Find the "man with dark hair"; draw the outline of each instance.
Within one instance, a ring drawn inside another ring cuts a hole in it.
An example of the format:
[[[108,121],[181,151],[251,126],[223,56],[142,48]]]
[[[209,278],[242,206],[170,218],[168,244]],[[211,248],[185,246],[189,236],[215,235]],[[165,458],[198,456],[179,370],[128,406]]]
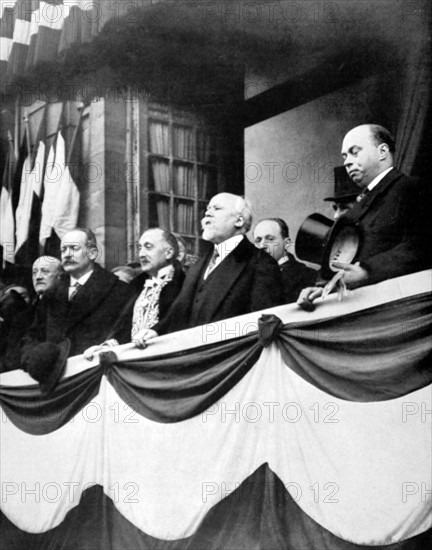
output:
[[[105,340],[125,304],[129,299],[132,293],[129,286],[119,280],[116,276],[102,268],[96,261],[98,254],[96,238],[93,232],[88,229],[77,228],[65,234],[61,241],[61,259],[63,268],[67,276],[56,285],[56,287],[45,292],[46,304],[46,312],[44,318],[37,319],[25,343],[27,355],[35,341],[57,343],[68,337],[71,343],[69,356],[80,354],[90,346]]]
[[[254,239],[256,247],[264,250],[277,261],[280,268],[282,281],[282,290],[284,297],[284,303],[290,303],[296,301],[300,291],[307,286],[315,283],[317,276],[317,272],[298,262],[292,254],[287,251],[291,244],[288,227],[285,221],[280,218],[267,218],[259,221],[254,229]]]
[[[139,347],[145,346],[147,341],[157,335],[217,321],[231,317],[275,306],[283,303],[280,273],[276,262],[269,255],[253,246],[245,235],[251,226],[252,218],[251,210],[247,201],[239,196],[228,193],[221,193],[211,198],[202,221],[203,239],[214,244],[213,248],[206,256],[190,267],[181,291],[166,317],[151,329],[146,329],[137,333],[132,341]]]
[[[341,151],[347,173],[362,191],[353,207],[345,215],[357,224],[362,232],[362,242],[356,263],[350,264],[335,262],[334,267],[343,270],[345,283],[350,288],[376,283],[385,280],[429,268],[432,264],[429,250],[431,239],[431,225],[429,220],[431,210],[431,188],[418,180],[400,173],[394,166],[394,140],[389,131],[378,125],[366,124],[356,127],[345,135]],[[310,301],[322,293],[322,289],[305,289],[299,299],[299,304],[306,299]]]

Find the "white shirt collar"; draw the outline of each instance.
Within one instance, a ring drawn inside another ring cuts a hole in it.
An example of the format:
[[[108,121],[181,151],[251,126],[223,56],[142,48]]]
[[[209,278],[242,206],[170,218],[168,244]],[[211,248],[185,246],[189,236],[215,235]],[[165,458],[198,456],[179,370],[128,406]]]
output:
[[[70,285],[71,287],[75,285],[75,283],[79,283],[79,285],[83,286],[88,280],[92,274],[93,272],[93,270],[92,270],[81,277],[77,279],[72,276],[70,276]]]
[[[375,187],[376,187],[381,180],[394,168],[393,166],[389,168],[380,173],[380,174],[373,179],[367,187],[368,191],[370,191]]]
[[[286,255],[282,256],[278,261],[278,265],[280,266],[287,262],[289,262],[289,257]]]
[[[168,276],[169,276],[173,275],[174,271],[174,265],[170,264],[161,268],[160,268],[156,276],[151,277],[152,282],[158,282],[162,280],[160,279],[164,279]]]
[[[219,263],[225,259],[238,245],[243,239],[245,235],[236,235],[231,237],[224,241],[214,246],[218,250],[219,257]]]

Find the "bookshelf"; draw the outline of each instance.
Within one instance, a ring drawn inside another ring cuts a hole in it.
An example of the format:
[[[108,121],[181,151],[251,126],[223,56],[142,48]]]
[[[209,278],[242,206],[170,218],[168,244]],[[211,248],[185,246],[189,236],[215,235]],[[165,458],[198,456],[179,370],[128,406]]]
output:
[[[146,151],[147,165],[147,177],[144,177],[144,183],[147,207],[146,226],[158,226],[181,235],[187,244],[187,251],[198,256],[203,247],[200,222],[209,199],[221,189],[220,172],[218,165],[219,153],[217,149],[218,140],[214,132],[194,115],[156,104],[148,103],[145,115],[147,136],[148,151]]]

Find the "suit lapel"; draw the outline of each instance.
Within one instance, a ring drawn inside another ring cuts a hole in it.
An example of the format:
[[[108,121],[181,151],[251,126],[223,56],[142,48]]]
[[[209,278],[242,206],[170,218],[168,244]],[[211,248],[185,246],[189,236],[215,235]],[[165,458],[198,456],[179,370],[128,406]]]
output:
[[[228,294],[238,278],[246,267],[251,254],[251,247],[253,247],[246,238],[244,238],[238,245],[213,271],[205,282],[205,286],[206,300],[205,307],[210,318],[214,314],[224,301],[227,294]],[[208,264],[205,262],[204,267]]]
[[[209,260],[212,254],[211,250],[205,257],[194,264],[190,267],[184,281],[182,291],[181,290],[182,301],[188,309],[192,306],[192,302],[198,285],[205,271]]]
[[[69,316],[69,312],[71,304],[68,299],[69,283],[69,278],[65,279],[67,280],[62,280],[59,284],[55,290],[54,294],[48,297],[49,302],[52,302],[54,306],[52,309],[53,314],[62,324],[66,324]]]
[[[383,178],[373,190],[368,193],[360,203],[357,203],[357,217],[359,220],[362,219],[367,212],[380,195],[382,195],[395,181],[401,177],[401,173],[397,170],[393,169]]]
[[[104,298],[111,289],[111,285],[107,285],[105,280],[103,283],[100,276],[99,269],[95,267],[94,271],[86,283],[79,291],[74,299],[70,304],[68,326],[71,327],[75,325],[97,308],[99,301]]]

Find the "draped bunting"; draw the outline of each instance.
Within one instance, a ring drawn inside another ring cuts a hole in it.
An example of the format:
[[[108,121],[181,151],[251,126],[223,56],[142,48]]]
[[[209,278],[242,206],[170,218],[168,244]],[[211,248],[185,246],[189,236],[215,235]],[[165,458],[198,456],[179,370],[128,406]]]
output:
[[[97,35],[108,20],[115,18],[126,17],[132,21],[138,8],[147,6],[155,2],[151,0],[135,0],[131,2],[121,2],[113,0],[7,0],[1,3],[0,24],[0,74],[9,78],[22,75],[38,63],[55,60],[64,50],[75,44],[87,42]]]
[[[302,312],[296,315],[294,305],[273,309],[259,322],[260,330],[207,343],[193,331],[193,346],[187,332],[165,336],[166,352],[149,349],[130,356],[119,347],[88,367],[80,357],[49,399],[42,400],[37,386],[18,371],[1,376],[0,397],[2,408],[2,532],[8,548],[207,548],[318,549],[385,548],[422,549],[432,542],[431,515],[431,369],[425,366],[431,355],[431,271],[348,293],[347,303],[338,305],[331,296],[308,321]],[[359,295],[370,298],[371,307],[354,306]],[[183,344],[169,346],[174,339]]]

